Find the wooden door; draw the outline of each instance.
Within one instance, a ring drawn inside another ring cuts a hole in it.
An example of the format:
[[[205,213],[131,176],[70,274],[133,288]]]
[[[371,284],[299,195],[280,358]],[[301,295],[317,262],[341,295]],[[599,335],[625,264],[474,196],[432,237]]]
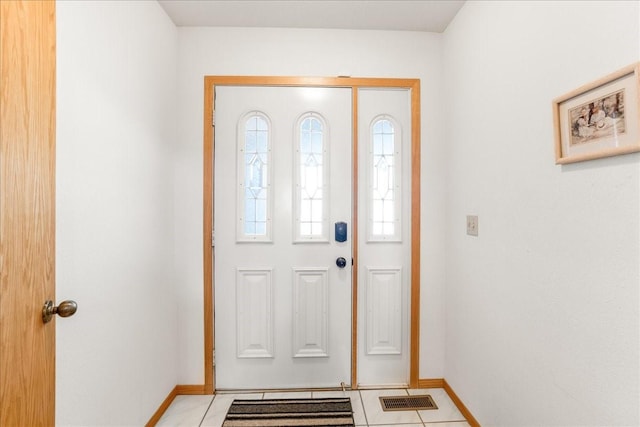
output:
[[[44,301],[55,299],[55,36],[55,1],[9,1],[1,0],[0,5],[0,283],[0,426],[36,426],[55,425],[55,320],[44,325],[41,312]]]

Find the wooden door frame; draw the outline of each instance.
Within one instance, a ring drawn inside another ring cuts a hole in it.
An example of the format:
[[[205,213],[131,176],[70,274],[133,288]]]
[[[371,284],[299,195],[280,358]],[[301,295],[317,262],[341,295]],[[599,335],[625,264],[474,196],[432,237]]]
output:
[[[214,255],[212,244],[214,217],[214,161],[215,157],[214,110],[215,86],[264,86],[297,87],[303,86],[352,88],[352,112],[353,194],[358,195],[358,88],[387,88],[410,89],[411,99],[411,265],[410,292],[410,338],[409,387],[418,388],[419,372],[420,293],[420,168],[421,164],[420,101],[420,79],[325,77],[230,76],[204,76],[204,108],[203,133],[204,137],[203,176],[203,267],[204,273],[203,289],[204,301],[204,371],[205,377],[204,392],[211,395],[215,390],[214,367]],[[353,197],[352,216],[353,261],[352,276],[351,375],[351,387],[357,389],[357,355],[358,337],[357,324],[358,306],[357,302],[358,288],[358,208],[357,197]]]

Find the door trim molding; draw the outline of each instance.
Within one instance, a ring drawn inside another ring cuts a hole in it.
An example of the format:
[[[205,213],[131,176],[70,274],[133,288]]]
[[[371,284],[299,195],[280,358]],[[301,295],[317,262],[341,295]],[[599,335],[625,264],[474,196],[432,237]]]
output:
[[[411,237],[410,322],[410,338],[409,387],[417,387],[419,382],[420,314],[420,175],[421,158],[420,99],[420,79],[325,77],[247,76],[246,76],[204,76],[203,154],[203,255],[204,341],[204,393],[213,393],[215,389],[214,370],[214,291],[214,255],[212,245],[214,198],[214,161],[215,157],[214,112],[214,95],[216,86],[297,86],[342,87],[352,88],[353,116],[353,141],[358,141],[357,126],[358,88],[396,88],[409,89],[411,93]],[[353,244],[352,292],[352,330],[351,383],[353,389],[357,388],[357,297],[358,293],[357,270],[357,244]],[[358,144],[353,143],[353,192],[357,195],[358,185],[357,176]],[[353,241],[357,243],[358,231],[357,216],[358,212],[357,197],[353,197],[353,225],[352,235]]]

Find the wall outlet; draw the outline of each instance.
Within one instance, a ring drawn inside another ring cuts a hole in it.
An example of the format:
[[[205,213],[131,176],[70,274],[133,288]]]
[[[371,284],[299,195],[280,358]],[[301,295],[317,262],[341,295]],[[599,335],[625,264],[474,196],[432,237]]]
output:
[[[467,235],[476,236],[478,236],[478,216],[474,215],[468,215],[466,221],[467,231]]]

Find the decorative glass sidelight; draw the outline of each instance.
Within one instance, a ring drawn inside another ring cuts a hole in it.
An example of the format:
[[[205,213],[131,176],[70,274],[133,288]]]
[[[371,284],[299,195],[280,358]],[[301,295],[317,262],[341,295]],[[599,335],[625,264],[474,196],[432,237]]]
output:
[[[316,113],[307,113],[298,120],[296,136],[296,148],[294,157],[295,181],[295,204],[294,239],[299,242],[308,241],[329,241],[328,213],[328,132],[323,118]]]
[[[369,186],[370,190],[368,235],[369,241],[401,241],[401,235],[401,167],[401,141],[399,129],[390,117],[384,116],[375,119],[372,124],[370,132],[370,163]]]
[[[259,112],[250,112],[240,120],[238,136],[238,179],[239,183],[238,200],[238,217],[237,241],[271,241],[271,207],[272,203],[271,184],[271,136],[270,122],[266,115]]]

